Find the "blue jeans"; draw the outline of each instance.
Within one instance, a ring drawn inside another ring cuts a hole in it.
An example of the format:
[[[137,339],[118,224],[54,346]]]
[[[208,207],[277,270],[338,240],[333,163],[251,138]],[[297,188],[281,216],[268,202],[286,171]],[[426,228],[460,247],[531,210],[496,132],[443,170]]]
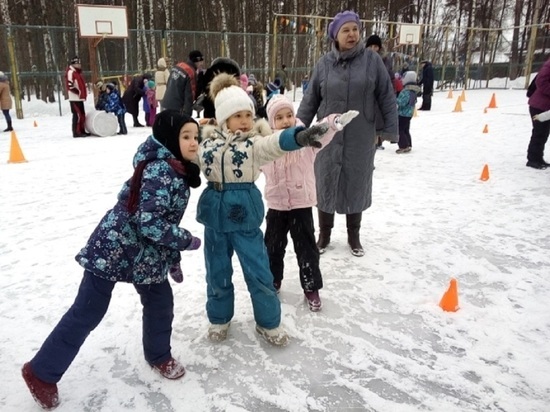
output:
[[[91,272],[85,270],[75,301],[50,334],[31,362],[32,369],[38,378],[49,383],[57,383],[62,377],[76,356],[80,348],[92,330],[97,327],[107,311],[116,282],[112,282],[96,276]],[[171,357],[170,337],[171,337],[173,314],[173,296],[169,281],[160,284],[134,285],[140,296],[143,307],[143,343],[145,358],[150,364],[160,364],[167,360]]]
[[[264,244],[262,232],[259,228],[250,231],[218,232],[206,226],[205,231],[205,244],[204,249],[206,265],[207,295],[207,302],[206,307],[209,320],[212,324],[224,324],[231,320],[234,314],[234,287],[231,279],[233,272],[231,259],[234,251],[237,253],[252,302],[255,322],[260,326],[269,329],[278,327],[280,323],[281,312],[280,303],[273,285],[273,277],[270,270],[267,252]]]

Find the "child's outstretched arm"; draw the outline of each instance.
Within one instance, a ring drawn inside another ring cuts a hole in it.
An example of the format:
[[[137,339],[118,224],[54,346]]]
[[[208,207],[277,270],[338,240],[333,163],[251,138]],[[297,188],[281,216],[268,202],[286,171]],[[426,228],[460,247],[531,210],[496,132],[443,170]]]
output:
[[[320,141],[323,147],[327,145],[332,140],[336,133],[340,131],[356,117],[358,116],[359,112],[355,110],[350,110],[342,114],[332,114],[326,117],[319,122],[319,124],[328,124],[330,128],[325,134]],[[301,124],[301,122],[298,118],[298,123]]]

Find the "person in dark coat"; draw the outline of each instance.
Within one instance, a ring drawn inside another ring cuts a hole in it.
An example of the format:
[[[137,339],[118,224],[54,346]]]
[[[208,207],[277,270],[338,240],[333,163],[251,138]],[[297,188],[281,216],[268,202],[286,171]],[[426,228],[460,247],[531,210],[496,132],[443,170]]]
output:
[[[95,86],[98,90],[98,94],[97,101],[95,105],[95,109],[99,111],[105,111],[105,109],[109,99],[109,95],[107,92],[106,84],[105,84],[101,81],[97,81],[99,82],[96,82]]]
[[[238,79],[240,78],[240,67],[237,62],[229,58],[223,57],[217,57],[212,63],[203,76],[204,98],[202,105],[204,109],[203,117],[206,119],[212,119],[216,116],[214,103],[211,97],[210,88],[210,83],[218,73],[225,73],[233,75]]]
[[[85,270],[75,301],[45,341],[32,360],[24,364],[22,371],[23,378],[36,402],[44,409],[54,409],[59,403],[57,383],[68,369],[90,332],[96,328],[107,311],[116,282],[132,283],[140,297],[143,308],[143,346],[145,359],[152,368],[165,378],[178,379],[185,374],[185,367],[172,357],[170,344],[174,312],[173,293],[167,277],[169,273],[177,282],[184,280],[180,264],[180,251],[199,249],[201,241],[184,228],[179,227],[190,197],[190,188],[200,187],[200,168],[191,161],[196,160],[200,127],[194,119],[176,112],[165,111],[157,116],[151,135],[140,145],[134,158],[134,174],[123,186],[114,208],[108,211],[90,237],[86,245],[76,256],[76,260]]]
[[[369,48],[379,54],[387,70],[393,85],[394,76],[393,65],[393,60],[390,54],[386,52],[384,52],[381,39],[378,35],[374,34],[367,39],[366,44],[366,48]],[[376,128],[377,132],[383,131],[384,127],[382,117],[379,109],[377,106],[376,123]],[[384,150],[381,136],[377,136],[377,140],[376,145],[378,150]]]
[[[170,71],[170,75],[166,86],[166,90],[163,101],[163,108],[170,110],[175,110],[191,116],[193,111],[193,104],[198,96],[198,74],[201,72],[204,65],[204,58],[201,52],[197,50],[193,50],[189,54],[187,62],[181,62],[174,66]]]
[[[535,81],[536,89],[528,99],[529,110],[532,120],[532,132],[527,152],[527,162],[526,166],[541,170],[550,166],[544,159],[544,149],[550,133],[550,121],[541,121],[534,118],[543,112],[550,110],[550,57],[544,64],[538,74]]]
[[[320,253],[324,253],[329,244],[335,213],[346,214],[348,241],[353,256],[364,256],[364,251],[360,238],[362,212],[371,206],[376,135],[380,135],[385,140],[398,142],[398,121],[396,99],[390,77],[381,57],[361,41],[361,23],[358,15],[352,11],[345,11],[337,14],[328,27],[329,37],[333,42],[332,49],[320,59],[314,67],[309,86],[298,109],[297,117],[308,127],[315,117],[323,118],[332,113],[344,113],[350,110],[357,110],[360,114],[342,131],[337,133],[332,140],[316,157],[315,166],[320,232],[317,243]],[[380,109],[383,129],[377,132],[375,128],[376,106]]]
[[[419,82],[420,85],[422,85],[422,104],[419,110],[423,110],[427,111],[431,110],[431,105],[433,92],[434,76],[433,68],[431,62],[425,60],[421,61],[422,73],[422,77]]]
[[[123,103],[126,108],[127,112],[131,114],[133,118],[133,127],[144,127],[144,125],[140,123],[138,119],[139,111],[139,103],[141,99],[145,94],[144,85],[144,75],[137,75],[133,77],[130,85],[125,91],[122,97]]]

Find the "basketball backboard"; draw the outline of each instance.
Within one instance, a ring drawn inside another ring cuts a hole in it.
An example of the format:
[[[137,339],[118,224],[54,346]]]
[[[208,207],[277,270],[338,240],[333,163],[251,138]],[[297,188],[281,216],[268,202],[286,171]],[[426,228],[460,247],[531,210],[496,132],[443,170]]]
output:
[[[80,37],[128,38],[128,30],[126,6],[95,6],[78,4],[77,6]]]
[[[410,24],[401,24],[399,32],[399,45],[418,45],[420,42],[421,29],[422,25]]]

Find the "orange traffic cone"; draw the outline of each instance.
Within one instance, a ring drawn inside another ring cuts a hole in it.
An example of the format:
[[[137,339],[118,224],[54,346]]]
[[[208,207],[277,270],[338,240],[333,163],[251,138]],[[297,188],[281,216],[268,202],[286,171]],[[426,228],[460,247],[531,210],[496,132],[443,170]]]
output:
[[[11,134],[11,139],[10,154],[9,158],[8,163],[18,163],[27,162],[23,154],[20,146],[17,139],[16,135],[14,131],[12,131]]]
[[[449,89],[451,90],[449,90],[447,98],[450,99],[454,98],[453,97],[452,88]]]
[[[33,124],[34,127],[37,127],[38,126],[36,120],[35,120]]]
[[[457,99],[457,101],[454,109],[453,112],[462,112],[461,99],[460,95]]]
[[[489,180],[489,169],[487,164],[485,164],[480,177],[480,180],[485,181]]]
[[[497,108],[496,101],[496,97],[494,92],[492,95],[492,97],[490,103],[488,107],[489,108]]]
[[[416,106],[415,105],[413,113],[413,117],[418,117],[418,115]]]
[[[462,102],[466,102],[466,99],[465,90],[463,90],[460,96],[460,98]]]
[[[458,297],[457,282],[455,278],[451,278],[449,288],[444,294],[440,301],[439,305],[444,311],[451,312],[456,312],[459,308]]]
[[[482,133],[487,133],[489,132],[488,127],[488,126],[486,123],[483,129]]]

